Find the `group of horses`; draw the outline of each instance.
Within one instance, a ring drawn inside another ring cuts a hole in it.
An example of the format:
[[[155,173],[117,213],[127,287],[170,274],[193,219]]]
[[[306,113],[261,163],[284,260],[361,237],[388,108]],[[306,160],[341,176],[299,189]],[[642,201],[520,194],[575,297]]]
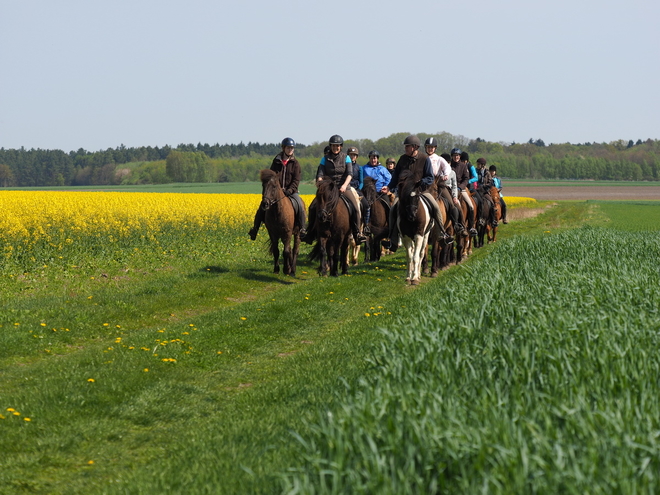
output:
[[[494,243],[501,214],[499,193],[494,186],[482,191],[482,207],[478,209],[477,204],[471,195],[472,209],[468,208],[463,195],[459,195],[463,225],[471,210],[474,216],[472,220],[477,229],[477,237],[468,236],[466,229],[461,235],[456,235],[448,214],[449,207],[438,194],[439,188],[445,186],[435,182],[428,191],[422,191],[418,182],[408,172],[402,172],[398,186],[398,214],[397,219],[400,235],[406,254],[407,265],[406,284],[419,285],[422,272],[432,277],[452,263],[459,263],[472,253],[473,247],[482,247],[485,238]],[[347,274],[350,260],[357,262],[356,248],[351,232],[351,218],[349,202],[343,200],[337,185],[330,179],[319,182],[315,198],[317,217],[315,223],[316,240],[309,258],[320,262],[318,271],[321,276]],[[296,225],[293,202],[287,198],[274,171],[262,170],[260,176],[262,183],[262,200],[260,206],[264,211],[264,220],[269,236],[269,247],[274,259],[274,273],[280,273],[280,255],[279,242],[283,244],[283,274],[295,275],[300,242],[300,226]],[[365,262],[378,261],[383,253],[383,241],[388,238],[390,209],[393,199],[393,195],[377,192],[373,179],[365,177],[363,193],[370,210],[368,228],[364,229],[368,239],[365,245]],[[422,197],[422,192],[430,192],[437,200],[446,231],[454,241],[447,242],[432,219],[430,208]],[[428,266],[428,249],[431,245],[431,267]]]

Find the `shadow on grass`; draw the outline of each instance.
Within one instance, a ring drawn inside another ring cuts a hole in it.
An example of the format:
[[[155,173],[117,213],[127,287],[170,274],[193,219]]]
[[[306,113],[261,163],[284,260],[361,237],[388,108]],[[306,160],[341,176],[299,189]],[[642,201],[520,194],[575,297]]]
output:
[[[272,274],[264,274],[263,271],[256,269],[250,269],[237,271],[236,275],[247,280],[269,283],[278,283],[284,285],[290,285],[296,283],[296,277],[290,277],[282,275]]]

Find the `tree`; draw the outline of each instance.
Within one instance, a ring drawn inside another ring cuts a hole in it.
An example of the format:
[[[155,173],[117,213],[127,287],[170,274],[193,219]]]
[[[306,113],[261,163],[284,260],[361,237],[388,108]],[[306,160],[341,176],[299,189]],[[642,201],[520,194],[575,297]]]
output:
[[[5,164],[0,164],[0,187],[7,187],[13,185],[14,179],[13,173],[9,166]]]

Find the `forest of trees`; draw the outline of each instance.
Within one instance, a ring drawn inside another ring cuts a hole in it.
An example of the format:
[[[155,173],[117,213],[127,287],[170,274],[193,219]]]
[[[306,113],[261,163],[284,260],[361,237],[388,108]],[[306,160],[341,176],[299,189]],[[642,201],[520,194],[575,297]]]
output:
[[[159,184],[173,182],[228,182],[257,181],[261,169],[269,167],[273,158],[280,150],[279,143],[263,144],[251,142],[247,144],[181,144],[177,146],[127,148],[123,145],[115,149],[93,152],[81,149],[67,153],[61,150],[23,149],[0,149],[0,187],[101,185],[120,184]],[[540,138],[523,143],[490,142],[480,138],[472,139],[444,132],[432,135],[439,141],[438,154],[458,147],[470,153],[472,163],[481,155],[498,167],[498,174],[505,178],[623,180],[660,181],[660,140],[621,140],[608,143],[558,144],[547,144]],[[407,133],[398,133],[376,140],[347,140],[345,146],[356,145],[361,153],[359,164],[365,164],[368,151],[375,149],[379,151],[383,164],[387,157],[398,158],[403,151],[402,143]],[[297,144],[296,153],[302,167],[303,180],[312,180],[326,142],[316,142],[309,145]],[[422,141],[432,134],[418,134]]]

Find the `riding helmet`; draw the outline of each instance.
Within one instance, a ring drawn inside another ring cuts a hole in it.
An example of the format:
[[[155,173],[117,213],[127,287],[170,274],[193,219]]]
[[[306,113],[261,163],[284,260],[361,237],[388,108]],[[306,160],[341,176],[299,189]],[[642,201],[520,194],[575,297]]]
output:
[[[428,137],[425,142],[425,146],[437,147],[438,146],[437,141],[434,137]]]
[[[379,158],[379,152],[375,150],[371,150],[368,155],[371,159],[372,156],[375,156]]]
[[[404,147],[406,145],[411,145],[419,147],[421,146],[421,142],[419,138],[415,135],[410,135],[405,138],[405,139],[403,143]]]
[[[451,153],[452,157],[454,155],[461,155],[462,151],[461,149],[457,148],[453,148],[450,153]]]
[[[357,147],[352,146],[348,148],[347,153],[348,155],[353,154],[355,154],[359,156],[359,152]]]
[[[469,154],[465,151],[461,153],[460,156],[461,161],[469,161]]]
[[[292,138],[288,137],[284,139],[283,140],[281,144],[282,148],[289,146],[295,147],[296,146],[295,142]]]
[[[329,141],[329,145],[337,144],[342,145],[343,145],[344,141],[342,137],[339,135],[334,135],[330,137]]]

